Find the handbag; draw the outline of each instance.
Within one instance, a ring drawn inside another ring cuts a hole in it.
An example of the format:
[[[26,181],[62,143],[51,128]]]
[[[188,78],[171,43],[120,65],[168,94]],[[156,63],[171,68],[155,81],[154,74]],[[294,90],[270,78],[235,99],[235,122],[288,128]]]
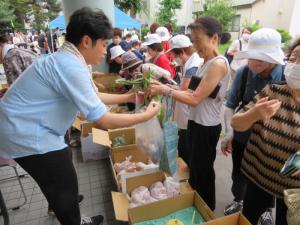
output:
[[[288,190],[284,190],[284,201],[287,206],[288,209],[287,214],[287,219],[288,225],[299,225],[300,223],[300,189],[286,189]]]
[[[176,157],[177,157],[178,135],[178,129],[177,124],[173,119],[173,115],[172,110],[174,103],[174,102],[171,97],[168,96],[163,98],[163,104],[164,102],[166,108],[162,126],[163,126],[163,131],[164,147],[161,156],[159,167],[161,170],[172,175],[176,172],[177,168],[177,162]]]

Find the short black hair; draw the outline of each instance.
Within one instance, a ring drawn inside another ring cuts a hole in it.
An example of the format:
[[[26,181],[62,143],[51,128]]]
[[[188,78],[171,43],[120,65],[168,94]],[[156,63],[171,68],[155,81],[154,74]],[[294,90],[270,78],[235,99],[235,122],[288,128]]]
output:
[[[194,30],[200,30],[204,32],[205,34],[211,38],[214,36],[212,35],[218,34],[219,38],[221,38],[223,33],[222,30],[222,26],[220,22],[214,17],[210,16],[203,16],[196,20],[195,21],[195,22],[190,24],[188,27],[189,29]]]
[[[113,29],[113,36],[120,36],[118,37],[122,38],[122,30],[121,29],[116,27],[116,28]]]
[[[69,23],[66,30],[66,41],[70,42],[76,46],[78,46],[82,39],[83,35],[88,35],[92,39],[93,45],[99,39],[110,39],[112,36],[112,27],[108,17],[104,14],[102,10],[97,9],[93,10],[87,6],[83,8],[76,11],[71,15]]]

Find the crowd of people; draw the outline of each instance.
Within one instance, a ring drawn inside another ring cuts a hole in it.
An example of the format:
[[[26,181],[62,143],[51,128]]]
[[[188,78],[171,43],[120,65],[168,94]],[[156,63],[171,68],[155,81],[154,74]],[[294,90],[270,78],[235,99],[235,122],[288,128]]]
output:
[[[146,71],[150,68],[155,72],[155,77],[164,78],[165,83],[154,79],[144,96],[162,95],[173,99],[176,103],[174,109],[174,117],[179,129],[178,155],[186,162],[190,170],[189,182],[192,188],[197,191],[212,210],[216,208],[215,172],[214,167],[223,119],[225,136],[221,141],[221,150],[226,156],[232,154],[232,186],[233,202],[228,204],[224,210],[225,215],[241,211],[252,224],[273,225],[272,211],[275,207],[275,225],[287,225],[287,207],[282,199],[284,189],[300,188],[300,171],[286,177],[280,176],[280,171],[289,157],[300,152],[300,39],[296,40],[286,54],[281,48],[281,36],[276,30],[269,28],[262,28],[254,32],[249,28],[243,28],[240,40],[234,41],[224,56],[219,50],[219,45],[223,35],[222,25],[216,18],[207,16],[201,17],[188,26],[191,33],[174,35],[171,24],[162,25],[155,23],[150,26],[150,31],[143,42],[129,33],[124,36],[119,28],[112,28],[108,18],[100,11],[83,8],[73,14],[67,27],[65,41],[56,53],[43,58],[25,48],[28,42],[24,42],[21,34],[14,34],[14,48],[8,35],[4,33],[0,39],[0,63],[3,63],[9,86],[0,101],[0,156],[13,159],[33,177],[40,187],[61,224],[100,224],[104,217],[97,216],[87,220],[81,219],[78,202],[78,185],[70,151],[62,138],[71,125],[78,112],[82,113],[99,128],[105,129],[129,126],[146,121],[155,116],[160,110],[160,102],[151,102],[145,112],[133,114],[114,114],[106,111],[106,104],[135,103],[136,98],[133,92],[118,95],[99,93],[92,80],[93,74],[88,65],[99,65],[105,57],[109,67],[109,72],[117,74],[127,79],[131,79],[134,73]],[[37,40],[50,40],[44,32]],[[46,53],[46,43],[40,46],[41,53]],[[48,48],[52,52],[56,52],[58,46]],[[33,34],[29,40],[36,40]],[[108,46],[108,39],[113,40]]]

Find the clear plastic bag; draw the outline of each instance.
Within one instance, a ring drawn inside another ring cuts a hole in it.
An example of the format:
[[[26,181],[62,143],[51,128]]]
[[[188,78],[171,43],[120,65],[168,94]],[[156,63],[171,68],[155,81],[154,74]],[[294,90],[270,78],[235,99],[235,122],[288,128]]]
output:
[[[158,120],[156,117],[154,117],[146,122],[136,125],[136,140],[137,146],[147,154],[155,164],[159,162],[164,146],[163,133]]]

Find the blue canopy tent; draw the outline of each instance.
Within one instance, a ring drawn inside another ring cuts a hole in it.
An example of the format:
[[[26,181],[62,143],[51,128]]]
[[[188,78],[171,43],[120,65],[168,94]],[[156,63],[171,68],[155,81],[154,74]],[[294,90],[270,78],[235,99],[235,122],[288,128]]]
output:
[[[116,7],[114,8],[115,20],[115,27],[117,27],[121,29],[125,29],[126,28],[131,29],[135,28],[140,30],[141,28],[141,24],[137,21],[122,11]],[[57,27],[63,30],[66,28],[65,24],[64,15],[61,15],[56,18],[49,23],[51,28],[54,29]]]

